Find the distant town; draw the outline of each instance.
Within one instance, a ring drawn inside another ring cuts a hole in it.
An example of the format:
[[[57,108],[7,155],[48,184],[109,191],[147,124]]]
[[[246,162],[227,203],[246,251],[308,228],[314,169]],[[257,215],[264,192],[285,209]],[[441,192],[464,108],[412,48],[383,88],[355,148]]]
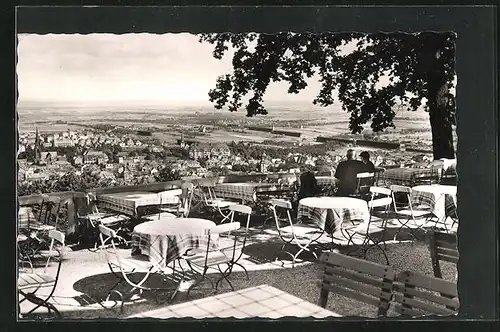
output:
[[[19,133],[18,166],[18,195],[117,186],[134,185],[177,180],[182,178],[219,176],[233,173],[242,174],[283,172],[292,173],[300,172],[304,167],[332,176],[334,168],[343,157],[345,147],[357,145],[347,140],[332,140],[322,139],[320,144],[302,144],[299,140],[277,145],[276,142],[251,142],[205,143],[190,141],[181,134],[176,143],[161,142],[146,131],[121,131],[108,125],[101,129],[89,128],[56,132],[39,132],[37,127],[34,132]],[[374,157],[374,162],[378,165],[397,165],[405,158],[381,150]],[[205,128],[201,126],[198,130],[205,133]]]

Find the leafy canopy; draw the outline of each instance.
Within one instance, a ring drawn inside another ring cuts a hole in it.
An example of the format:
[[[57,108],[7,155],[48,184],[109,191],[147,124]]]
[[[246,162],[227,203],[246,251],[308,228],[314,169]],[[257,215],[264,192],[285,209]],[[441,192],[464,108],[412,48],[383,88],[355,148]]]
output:
[[[373,34],[353,33],[299,33],[284,32],[273,34],[261,34],[253,33],[237,34],[225,33],[200,35],[200,41],[214,44],[213,56],[220,60],[231,47],[234,51],[232,60],[233,72],[218,77],[215,88],[209,91],[209,98],[218,110],[226,107],[233,112],[242,107],[244,102],[248,117],[267,113],[262,101],[270,82],[289,82],[288,93],[297,94],[307,86],[307,79],[317,75],[322,87],[312,103],[327,107],[334,103],[336,94],[344,110],[350,113],[349,129],[354,133],[362,132],[363,125],[371,121],[371,129],[377,132],[389,127],[394,127],[395,105],[399,103],[405,105],[409,111],[422,107],[427,111],[432,110],[439,103],[444,104],[446,121],[451,125],[455,123],[455,109],[454,96],[451,92],[455,75],[455,33],[377,33]],[[346,47],[353,50],[346,52]]]

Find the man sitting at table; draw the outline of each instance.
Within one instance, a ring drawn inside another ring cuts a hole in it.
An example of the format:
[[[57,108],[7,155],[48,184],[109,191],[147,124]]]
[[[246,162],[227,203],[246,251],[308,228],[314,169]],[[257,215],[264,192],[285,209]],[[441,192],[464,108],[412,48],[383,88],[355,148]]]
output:
[[[365,167],[365,172],[367,172],[371,173],[375,171],[375,166],[370,160],[370,155],[368,151],[364,151],[360,153],[360,155],[361,161],[364,163]]]
[[[347,160],[341,161],[336,169],[335,176],[339,181],[337,193],[337,196],[348,196],[356,193],[357,186],[357,174],[360,173],[365,172],[365,164],[360,161],[355,159],[355,154],[354,150],[350,149],[346,153]]]

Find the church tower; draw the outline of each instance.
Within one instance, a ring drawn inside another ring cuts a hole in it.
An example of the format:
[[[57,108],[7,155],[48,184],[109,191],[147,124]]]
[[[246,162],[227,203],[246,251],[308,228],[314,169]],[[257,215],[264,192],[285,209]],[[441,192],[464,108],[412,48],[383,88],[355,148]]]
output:
[[[36,131],[35,135],[36,135],[35,139],[34,156],[34,163],[37,165],[41,164],[40,163],[41,154],[40,151],[40,141],[38,129],[36,126]]]

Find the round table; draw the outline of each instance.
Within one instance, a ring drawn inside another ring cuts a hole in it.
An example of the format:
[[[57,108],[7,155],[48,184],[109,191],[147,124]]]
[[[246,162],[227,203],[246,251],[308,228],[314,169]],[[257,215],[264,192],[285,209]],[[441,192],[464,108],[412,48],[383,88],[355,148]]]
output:
[[[146,222],[135,226],[132,235],[132,250],[134,255],[140,249],[140,253],[148,256],[151,262],[165,266],[170,262],[177,258],[189,249],[194,249],[199,248],[206,250],[208,243],[208,239],[207,230],[217,225],[212,221],[199,218],[177,218],[168,217]],[[211,245],[215,247],[215,242],[211,241]]]
[[[368,222],[369,218],[369,212],[367,202],[361,199],[346,197],[310,197],[299,200],[298,218],[304,218],[309,219],[327,232],[331,234],[340,227],[343,222],[357,220]]]
[[[445,220],[447,216],[454,214],[456,211],[456,204],[457,186],[433,184],[434,185],[420,185],[412,188],[411,198],[412,204],[419,204],[431,207],[435,216],[440,220]]]

